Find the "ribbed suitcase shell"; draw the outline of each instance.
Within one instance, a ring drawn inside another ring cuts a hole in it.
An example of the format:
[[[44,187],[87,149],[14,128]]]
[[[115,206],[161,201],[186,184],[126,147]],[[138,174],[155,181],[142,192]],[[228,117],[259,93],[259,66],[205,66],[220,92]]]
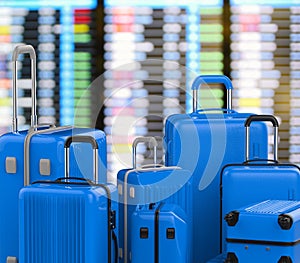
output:
[[[191,195],[191,185],[190,180],[191,174],[189,171],[181,169],[177,167],[157,167],[159,168],[127,169],[119,171],[118,176],[119,209],[119,230],[120,256],[120,262],[130,262],[131,246],[131,216],[135,211],[139,205],[143,205],[162,201],[166,203],[171,203],[179,205],[190,216],[193,207]]]
[[[227,231],[227,241],[228,263],[241,262],[241,263],[260,262],[277,262],[281,263],[292,262],[300,262],[300,201],[272,200],[266,200],[233,211],[225,216],[230,223],[226,225]]]
[[[68,184],[55,184],[39,183],[23,188],[20,193],[20,263],[108,263],[108,226],[107,195],[103,188],[95,186],[84,186]],[[109,186],[112,195],[116,194],[116,188],[113,186]],[[117,203],[112,201],[112,209],[117,212]]]
[[[190,262],[189,257],[190,237],[189,239],[190,231],[189,232],[190,224],[186,214],[178,205],[161,203],[156,205],[144,206],[134,212],[131,218],[132,223],[131,238],[131,245],[132,249],[131,258],[131,263],[141,263],[139,262],[150,263],[156,262],[163,263],[177,263]]]
[[[295,200],[300,200],[300,170],[298,166],[291,164],[254,163],[250,163],[248,164],[234,164],[224,167],[222,174],[221,188],[222,204],[222,213],[223,217],[231,211],[238,208],[255,202],[259,202],[268,199]],[[226,235],[225,221],[223,223],[223,240]]]
[[[1,263],[6,261],[7,256],[13,256],[18,258],[18,242],[18,227],[18,195],[20,190],[24,185],[24,142],[29,131],[20,131],[22,132],[5,134],[0,137],[0,171],[0,227],[1,231],[0,240],[0,261]],[[76,128],[73,129],[61,127],[57,128],[49,129],[46,133],[35,135],[31,139],[29,152],[30,156],[30,183],[39,180],[54,180],[64,174],[64,167],[65,163],[64,156],[64,140],[71,135],[92,135],[96,140],[99,146],[99,174],[101,175],[100,182],[106,182],[106,136],[102,131],[94,129]],[[86,159],[91,157],[91,150],[87,148],[90,145],[74,144],[71,148],[71,169],[74,175],[78,177],[84,176],[90,179],[92,164]],[[39,169],[41,159],[49,160],[50,164],[50,175],[41,175]],[[15,158],[16,162],[16,173],[7,172],[5,165],[7,157]]]

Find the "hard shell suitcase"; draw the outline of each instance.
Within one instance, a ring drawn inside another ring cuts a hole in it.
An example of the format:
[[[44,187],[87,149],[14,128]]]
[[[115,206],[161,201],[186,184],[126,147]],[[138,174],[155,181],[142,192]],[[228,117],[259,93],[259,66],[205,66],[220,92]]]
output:
[[[10,262],[17,262],[19,248],[18,233],[18,194],[20,189],[31,182],[26,181],[30,172],[32,181],[40,180],[45,178],[54,180],[62,175],[64,171],[64,149],[63,145],[66,138],[73,134],[93,135],[96,139],[101,150],[99,156],[99,174],[101,175],[100,182],[106,181],[106,139],[105,135],[102,131],[93,129],[73,128],[71,126],[57,127],[53,125],[37,125],[36,104],[36,60],[35,51],[31,45],[20,45],[15,48],[12,56],[13,64],[13,123],[12,132],[0,136],[0,224],[0,263],[5,262],[8,257]],[[32,106],[31,127],[29,130],[19,131],[18,126],[17,101],[17,61],[19,54],[28,54],[30,55],[31,63],[31,74],[32,88],[31,92],[32,100]],[[82,177],[86,174],[88,178],[91,173],[91,168],[85,164],[87,158],[93,157],[89,152],[85,154],[89,145],[72,145],[71,154],[72,159],[71,166],[73,172],[76,163],[80,163],[80,169],[76,169],[77,175]]]
[[[259,202],[268,199],[295,200],[300,200],[300,170],[296,165],[287,163],[278,163],[277,158],[278,132],[278,121],[273,115],[255,115],[249,117],[245,123],[246,135],[246,160],[244,163],[232,164],[227,165],[223,168],[221,178],[221,188],[222,218],[231,211],[238,208],[255,202]],[[264,121],[270,121],[274,127],[274,160],[260,160],[262,159],[252,160],[249,159],[249,146],[250,134],[249,129],[252,122],[261,122]],[[222,249],[226,249],[225,239],[226,233],[225,222],[223,222],[222,240],[224,245]]]
[[[98,155],[98,171],[96,181],[100,183],[107,183],[107,178],[106,174],[107,166],[107,159],[106,136],[104,132],[100,130],[91,128],[79,128],[69,126],[65,127],[52,128],[30,132],[26,137],[24,147],[24,159],[29,161],[24,162],[25,173],[30,174],[31,182],[43,179],[54,179],[60,177],[60,175],[64,173],[65,162],[64,157],[64,141],[70,136],[74,136],[78,135],[83,136],[92,136],[97,142],[99,148]],[[93,158],[91,146],[88,144],[72,144],[70,151],[70,167],[74,176],[79,177],[83,177],[89,179],[94,179],[91,177],[92,171],[92,167],[86,164]],[[25,185],[31,183],[25,181]],[[47,148],[45,150],[45,144]],[[29,178],[27,175],[25,178]]]
[[[131,263],[139,263],[143,262],[156,263],[178,263],[189,262],[189,248],[190,244],[189,233],[190,233],[189,229],[190,225],[186,213],[178,205],[161,203],[160,203],[143,206],[136,210],[132,215],[131,222],[132,226],[131,237],[131,248],[132,246],[131,259]]]
[[[175,114],[167,118],[165,128],[166,165],[170,166],[175,165],[179,166],[192,172],[193,187],[193,199],[194,205],[192,218],[194,223],[193,228],[193,239],[192,246],[198,246],[191,249],[194,251],[192,262],[198,262],[203,263],[221,253],[220,242],[220,223],[221,219],[220,210],[220,198],[219,191],[220,173],[223,166],[229,163],[243,162],[244,152],[244,122],[250,113],[237,113],[231,109],[231,100],[232,84],[229,78],[225,76],[216,76],[206,75],[197,77],[193,83],[192,87],[194,100],[193,113],[189,114]],[[219,83],[225,85],[227,92],[227,105],[228,109],[211,109],[197,110],[197,90],[203,83]],[[251,142],[251,156],[267,158],[268,147],[267,142],[267,129],[265,124],[259,123],[251,127],[251,132],[256,135]]]
[[[92,146],[94,152],[93,165],[94,180],[96,178],[97,168],[97,158],[98,146],[96,140],[90,136],[71,136],[66,140],[65,145],[66,170],[64,178],[60,178],[55,181],[38,181],[29,186],[22,188],[19,195],[20,199],[20,263],[72,263],[76,262],[81,263],[87,262],[92,263],[106,263],[117,262],[117,238],[113,230],[117,224],[116,220],[118,208],[117,200],[117,190],[115,186],[106,184],[97,184],[87,179],[70,177],[69,158],[70,145],[75,142],[89,142]],[[112,246],[112,242],[116,242],[113,250]]]
[[[133,169],[126,169],[119,171],[117,178],[118,180],[119,206],[119,233],[120,261],[125,263],[130,262],[131,248],[131,216],[135,211],[139,205],[144,205],[163,201],[167,203],[173,203],[178,205],[189,215],[191,214],[192,206],[190,182],[191,173],[178,167],[168,167],[156,165],[156,151],[157,143],[154,137],[138,137],[133,143]],[[136,147],[140,142],[150,143],[148,144],[154,148],[154,165],[138,168],[136,166]]]
[[[300,201],[272,200],[265,200],[265,201],[257,203],[238,209],[227,214],[225,218],[227,222],[227,239],[228,243],[227,250],[227,263],[235,263],[270,262],[285,263],[300,262]]]

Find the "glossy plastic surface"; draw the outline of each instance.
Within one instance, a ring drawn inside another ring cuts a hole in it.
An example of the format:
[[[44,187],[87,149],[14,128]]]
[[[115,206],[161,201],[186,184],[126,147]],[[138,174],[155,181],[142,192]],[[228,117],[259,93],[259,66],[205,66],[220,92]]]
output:
[[[300,258],[299,248],[300,232],[300,201],[271,200],[265,200],[265,201],[257,203],[238,209],[239,214],[239,218],[235,226],[227,226],[227,236],[230,240],[227,245],[227,252],[234,253],[240,262],[253,262],[254,258],[258,262],[280,262],[279,260],[281,256],[289,256],[292,260],[292,262],[299,262]],[[281,215],[287,216],[292,219],[293,223],[289,229],[282,229],[278,223],[278,217]],[[238,239],[238,243],[234,241]],[[247,245],[248,249],[244,249]]]
[[[251,163],[246,165],[240,164],[234,165],[229,165],[225,167],[222,173],[222,181],[221,185],[222,195],[222,213],[223,217],[231,211],[250,204],[263,201],[267,199],[294,200],[300,200],[300,171],[297,166],[290,164],[276,164],[261,162],[259,163]],[[223,240],[225,240],[226,232],[226,224],[223,220]],[[227,248],[225,244],[223,248]]]
[[[85,186],[41,183],[26,187],[21,190],[20,195],[20,263],[39,263],[43,262],[72,263],[76,262],[81,263],[87,262],[91,263],[108,262],[108,232],[107,195],[103,188],[94,186]],[[112,195],[116,195],[116,188],[113,186],[109,186]],[[112,202],[112,210],[117,211],[117,202]]]
[[[130,233],[132,228],[131,221],[131,216],[135,211],[139,205],[143,205],[163,201],[166,203],[173,203],[182,207],[187,214],[191,217],[191,214],[193,205],[191,196],[192,192],[191,185],[191,173],[186,170],[169,167],[158,167],[160,168],[138,169],[133,170],[129,169],[119,171],[118,176],[119,206],[119,233],[120,247],[123,252],[122,258],[120,258],[120,262],[129,262],[131,247]]]
[[[131,244],[132,249],[131,253],[132,259],[131,263],[150,262],[148,263],[156,262],[165,263],[169,262],[176,263],[189,262],[189,247],[190,243],[189,234],[189,222],[186,214],[179,206],[171,204],[164,204],[153,207],[145,206],[139,209],[132,214],[132,219]],[[140,235],[141,228],[148,229],[148,238],[141,238]],[[172,229],[175,233],[173,238],[167,238],[167,229]],[[156,214],[157,212],[158,220],[156,224]]]
[[[166,165],[177,165],[185,169],[192,171],[193,185],[193,201],[194,205],[192,218],[193,222],[193,231],[194,235],[192,244],[193,256],[192,262],[197,262],[204,263],[220,254],[221,250],[220,243],[220,224],[221,220],[220,207],[220,173],[223,166],[230,163],[243,162],[245,157],[245,134],[244,121],[252,114],[228,113],[213,113],[210,111],[197,112],[199,113],[172,115],[166,120],[165,133]],[[267,158],[267,129],[265,123],[255,123],[251,126],[250,151],[251,158]]]
[[[18,195],[20,190],[24,185],[24,142],[27,135],[27,131],[23,131],[16,133],[9,133],[5,134],[0,137],[0,227],[0,262],[5,262],[7,256],[13,256],[18,258],[19,251],[18,244]],[[106,136],[102,131],[93,129],[74,128],[56,132],[37,135],[32,138],[30,145],[30,182],[41,180],[55,180],[56,178],[64,176],[64,141],[68,136],[78,134],[84,134],[91,135],[95,137],[99,146],[99,177],[101,182],[106,182]],[[80,177],[84,176],[92,180],[92,151],[89,150],[90,145],[80,144],[74,144],[71,148],[71,176],[75,176]],[[5,167],[6,157],[12,157],[16,159],[16,173],[7,173]],[[40,175],[40,159],[46,159],[50,160],[50,175]]]

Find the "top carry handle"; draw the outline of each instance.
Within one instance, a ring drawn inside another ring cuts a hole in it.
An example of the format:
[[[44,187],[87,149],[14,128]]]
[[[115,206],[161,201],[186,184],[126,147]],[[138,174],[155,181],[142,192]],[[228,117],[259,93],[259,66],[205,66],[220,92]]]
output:
[[[246,129],[246,162],[248,162],[250,157],[250,126],[252,122],[257,121],[264,122],[262,121],[267,121],[272,123],[274,128],[274,161],[278,162],[278,130],[279,124],[276,118],[272,115],[252,115],[248,117],[244,125]]]
[[[226,76],[222,75],[201,75],[197,77],[196,78],[192,84],[193,96],[193,112],[196,112],[198,108],[198,89],[200,89],[201,84],[223,84],[225,87],[227,91],[227,110],[232,110],[232,90],[233,88],[231,80]]]
[[[31,63],[31,77],[32,85],[31,92],[32,102],[31,123],[31,127],[35,127],[37,124],[36,103],[36,54],[34,48],[30,45],[20,45],[16,46],[13,52],[12,58],[13,66],[13,116],[12,129],[13,133],[18,131],[17,108],[17,101],[18,97],[17,92],[17,61],[19,54],[28,54],[30,55]]]
[[[150,147],[151,146],[152,146],[154,150],[153,159],[154,157],[154,166],[157,162],[157,147],[158,145],[156,140],[155,137],[139,137],[135,139],[132,146],[133,160],[133,169],[136,169],[137,164],[136,159],[136,149],[138,144],[141,143],[148,143]]]
[[[94,180],[97,184],[98,180],[98,144],[96,140],[91,136],[71,136],[66,139],[64,147],[65,149],[65,178],[70,178],[69,172],[70,174],[69,163],[70,147],[73,142],[91,143],[93,149],[94,169],[93,173],[94,175]]]

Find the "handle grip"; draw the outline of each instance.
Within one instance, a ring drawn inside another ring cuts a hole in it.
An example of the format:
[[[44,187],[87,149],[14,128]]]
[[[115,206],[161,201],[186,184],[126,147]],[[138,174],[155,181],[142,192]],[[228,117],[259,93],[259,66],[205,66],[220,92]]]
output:
[[[226,76],[222,75],[201,75],[197,77],[196,78],[192,84],[193,96],[193,112],[196,112],[198,108],[198,92],[197,92],[200,88],[202,84],[223,84],[225,87],[227,91],[227,108],[228,110],[232,110],[232,90],[233,88],[231,80]]]
[[[276,118],[272,115],[252,115],[250,116],[249,116],[245,122],[244,126],[247,127],[249,127],[252,122],[257,121],[263,122],[266,121],[271,122],[273,125],[273,127],[279,127],[279,124]]]
[[[30,45],[17,45],[13,51],[12,57],[13,67],[13,114],[12,129],[13,133],[18,131],[17,106],[18,95],[17,94],[17,61],[19,54],[28,54],[30,55],[31,63],[31,78],[32,82],[31,93],[32,100],[31,111],[31,127],[33,127],[37,125],[36,103],[37,99],[36,98],[36,56],[34,48]]]
[[[93,151],[93,156],[94,172],[93,170],[94,177],[94,181],[97,182],[98,182],[98,144],[94,137],[90,136],[83,136],[77,135],[75,136],[71,136],[66,139],[64,147],[65,149],[65,177],[66,179],[70,179],[71,177],[69,176],[70,168],[70,162],[69,164],[70,158],[69,159],[70,153],[70,147],[72,143],[76,142],[89,143],[92,145]]]
[[[29,54],[31,59],[35,59],[36,58],[36,54],[34,48],[30,45],[26,45],[22,44],[24,45],[17,45],[14,50],[13,52],[12,59],[13,61],[17,61],[19,55],[22,54]]]
[[[132,145],[133,153],[133,169],[136,169],[136,149],[138,144],[141,143],[148,143],[150,148],[150,146],[153,147],[154,151],[154,164],[158,163],[157,162],[157,147],[158,145],[156,140],[155,137],[139,137],[135,139]]]
[[[67,180],[68,180],[67,183],[70,183],[69,180],[80,181],[86,184],[92,185],[95,183],[90,180],[85,178],[73,177],[67,177],[69,178],[63,177],[59,177],[61,178],[58,178],[54,181],[57,182],[63,182]]]
[[[98,144],[96,140],[93,137],[89,136],[71,136],[70,138],[69,136],[65,142],[65,148],[70,148],[70,145],[74,142],[90,143],[91,144],[93,149],[98,149]]]
[[[252,122],[257,122],[255,121],[263,122],[267,121],[272,123],[272,124],[274,128],[274,161],[277,162],[278,162],[278,130],[279,124],[276,118],[272,115],[252,115],[248,117],[244,124],[246,131],[246,158],[245,156],[246,162],[249,162],[250,154],[250,126]]]

